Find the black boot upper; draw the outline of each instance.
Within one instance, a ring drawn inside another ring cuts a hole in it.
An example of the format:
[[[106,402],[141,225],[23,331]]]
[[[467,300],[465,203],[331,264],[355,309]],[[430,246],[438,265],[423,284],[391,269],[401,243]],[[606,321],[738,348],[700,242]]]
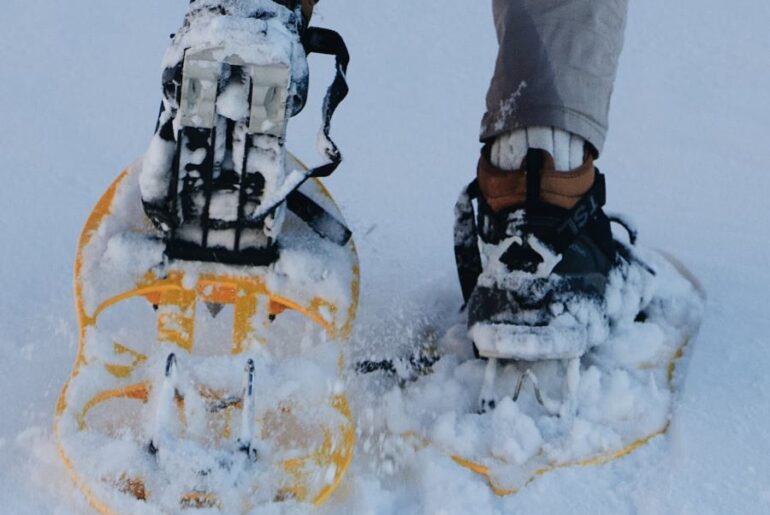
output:
[[[486,245],[508,245],[507,249],[499,249],[499,260],[505,267],[506,272],[497,281],[487,277],[477,284],[481,269],[481,259],[474,265],[473,249],[469,240],[457,247],[458,265],[465,292],[470,326],[476,323],[502,323],[522,325],[547,325],[551,317],[548,306],[580,298],[601,302],[605,291],[609,273],[618,264],[619,256],[610,226],[610,220],[602,210],[605,200],[604,176],[597,170],[594,184],[572,209],[566,209],[540,201],[540,174],[544,160],[544,151],[530,149],[525,162],[527,177],[527,198],[526,203],[495,213],[471,184],[469,192],[478,199],[478,212],[472,225],[477,231],[479,240]],[[458,227],[456,231],[456,243],[461,241],[457,233],[468,233],[468,216],[460,216],[462,210],[458,208]],[[545,263],[544,252],[557,256],[558,262],[551,270],[540,269]]]

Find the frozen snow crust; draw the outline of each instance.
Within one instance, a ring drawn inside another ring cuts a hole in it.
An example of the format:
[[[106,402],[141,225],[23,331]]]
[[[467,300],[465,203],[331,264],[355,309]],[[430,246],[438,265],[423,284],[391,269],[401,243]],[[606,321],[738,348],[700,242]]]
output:
[[[569,360],[505,363],[496,383],[497,408],[479,415],[479,397],[485,373],[485,361],[473,358],[472,347],[464,321],[459,321],[437,344],[442,357],[431,373],[405,388],[393,388],[383,395],[364,432],[391,436],[368,438],[382,449],[392,449],[392,467],[407,467],[420,457],[402,450],[411,446],[418,454],[430,443],[455,459],[459,463],[487,477],[496,494],[512,494],[540,474],[565,466],[603,463],[632,451],[668,428],[681,374],[678,363],[699,325],[704,306],[704,295],[682,267],[656,251],[638,250],[639,257],[657,272],[653,277],[639,263],[612,274],[605,301],[609,313],[608,336],[581,357],[577,376],[569,371]],[[534,373],[544,397],[561,405],[556,415],[549,415],[537,401],[531,383],[526,380],[516,403],[513,398],[518,378],[528,370]],[[476,337],[487,335],[484,331],[470,331]]]

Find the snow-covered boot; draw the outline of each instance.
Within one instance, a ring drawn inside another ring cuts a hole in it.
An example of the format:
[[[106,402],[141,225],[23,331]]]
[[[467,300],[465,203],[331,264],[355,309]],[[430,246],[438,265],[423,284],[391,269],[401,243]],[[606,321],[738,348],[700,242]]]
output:
[[[613,238],[609,219],[602,210],[605,200],[605,178],[594,166],[592,153],[586,150],[583,164],[570,172],[556,172],[552,155],[542,150],[529,148],[520,170],[503,170],[491,164],[488,145],[482,152],[478,168],[478,177],[465,191],[457,204],[456,253],[461,282],[466,301],[470,335],[481,357],[530,361],[577,358],[609,336],[609,323],[604,304],[604,295],[610,272],[624,261],[622,248]],[[478,215],[474,213],[472,201],[478,199]]]
[[[333,112],[348,90],[344,78],[348,57],[344,43],[336,32],[307,26],[315,2],[311,0],[192,0],[183,26],[174,36],[164,59],[163,86],[164,96],[155,136],[144,158],[140,183],[142,199],[146,214],[163,234],[169,258],[257,265],[268,265],[277,259],[278,238],[288,207],[313,226],[329,225],[310,218],[320,210],[296,195],[300,185],[309,178],[329,175],[342,159],[328,133]],[[337,56],[337,74],[324,104],[323,125],[318,146],[327,162],[306,172],[292,168],[285,149],[287,119],[299,113],[305,105],[309,79],[307,55],[313,51]]]

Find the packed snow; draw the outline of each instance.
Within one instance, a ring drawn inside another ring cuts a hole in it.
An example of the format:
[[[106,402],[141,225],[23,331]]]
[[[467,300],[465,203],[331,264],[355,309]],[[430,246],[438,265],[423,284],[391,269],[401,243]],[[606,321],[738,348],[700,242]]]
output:
[[[672,401],[658,382],[659,402],[674,407],[669,431],[630,455],[606,465],[560,469],[537,479],[513,496],[495,497],[482,477],[455,464],[442,447],[400,436],[425,419],[432,440],[473,454],[474,446],[494,446],[511,463],[522,463],[538,453],[545,440],[541,419],[520,416],[530,405],[503,400],[488,420],[506,433],[487,432],[460,409],[478,400],[462,381],[478,381],[479,367],[461,354],[439,362],[434,373],[403,389],[383,374],[349,378],[348,385],[359,431],[355,458],[339,490],[317,513],[764,513],[770,511],[770,442],[765,435],[770,416],[767,292],[768,175],[761,172],[770,150],[754,142],[770,115],[767,25],[770,8],[747,0],[666,3],[657,0],[633,4],[612,110],[610,138],[598,165],[607,176],[609,206],[637,220],[643,246],[664,249],[682,260],[701,281],[709,297],[699,335],[692,343]],[[53,442],[52,420],[59,389],[69,374],[78,341],[71,286],[74,244],[88,212],[119,171],[146,150],[157,113],[162,55],[187,5],[146,1],[91,4],[8,0],[0,43],[0,110],[6,123],[0,141],[4,186],[0,191],[0,207],[5,215],[0,234],[5,250],[0,276],[5,292],[0,298],[0,387],[5,393],[0,420],[0,505],[7,514],[92,513],[64,470]],[[351,96],[334,120],[334,130],[346,160],[328,184],[354,230],[362,262],[362,308],[355,333],[346,353],[347,361],[402,354],[425,343],[468,353],[463,331],[453,328],[461,301],[452,259],[452,207],[459,191],[472,175],[478,154],[477,131],[496,50],[489,3],[393,2],[323,0],[316,9],[316,23],[342,32],[351,50]],[[570,448],[579,454],[615,444],[609,434],[595,431],[609,413],[614,420],[635,414],[635,375],[621,369],[649,360],[666,330],[649,325],[627,327],[614,344],[595,349],[595,361],[622,364],[616,374],[581,374],[584,423],[574,425],[572,437],[586,446]],[[314,57],[310,101],[303,115],[289,123],[289,148],[312,161],[323,89],[330,81],[332,65]],[[439,402],[432,414],[411,412],[421,391]],[[268,506],[259,513],[306,512],[307,508],[291,503]]]

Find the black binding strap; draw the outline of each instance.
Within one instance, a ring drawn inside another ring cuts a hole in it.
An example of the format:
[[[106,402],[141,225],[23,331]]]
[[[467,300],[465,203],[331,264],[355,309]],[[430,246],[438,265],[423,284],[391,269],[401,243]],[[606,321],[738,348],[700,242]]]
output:
[[[323,125],[322,129],[326,145],[324,152],[328,162],[310,169],[306,172],[302,178],[279,197],[273,199],[270,204],[259,207],[259,215],[251,217],[251,221],[257,222],[266,218],[282,203],[295,193],[310,178],[328,177],[333,173],[342,161],[342,156],[338,148],[330,136],[331,120],[337,108],[347,95],[349,91],[346,78],[347,69],[350,59],[346,44],[338,33],[329,29],[308,27],[302,35],[302,43],[307,54],[315,53],[334,56],[336,71],[335,77],[326,94],[323,105],[322,112]],[[300,199],[295,196],[293,204],[298,206]]]
[[[346,44],[338,33],[329,29],[311,27],[306,29],[302,35],[302,43],[307,55],[314,53],[334,56],[336,72],[334,80],[328,89],[324,101],[322,111],[323,125],[322,130],[329,144],[325,151],[330,163],[313,168],[310,172],[311,177],[327,177],[333,173],[341,161],[342,157],[337,146],[330,138],[330,129],[332,117],[340,103],[344,100],[349,91],[346,75],[350,57]]]
[[[328,89],[323,103],[322,114],[323,123],[322,130],[326,140],[325,157],[330,161],[308,171],[307,177],[328,177],[333,173],[342,161],[341,153],[330,136],[331,120],[337,108],[349,92],[346,75],[350,57],[346,44],[337,32],[325,28],[309,27],[302,33],[302,41],[306,54],[315,53],[334,56],[336,72],[334,80]],[[311,199],[299,191],[300,182],[286,197],[287,207],[310,226],[316,233],[342,246],[348,243],[352,235],[349,229]]]
[[[539,203],[541,186],[541,170],[543,169],[544,157],[544,151],[530,148],[527,153],[525,158],[526,182],[527,187],[526,196],[526,202],[529,207],[535,206]]]
[[[457,269],[464,300],[467,303],[482,272],[482,265],[478,242],[478,231],[473,201],[480,197],[480,191],[477,180],[473,180],[462,192],[455,206],[455,253]],[[571,246],[575,239],[597,215],[606,200],[605,177],[597,169],[594,183],[591,188],[566,215],[563,221],[557,228],[550,245],[556,253],[561,254]]]
[[[606,202],[606,195],[605,178],[597,168],[594,183],[590,189],[577,203],[573,208],[568,211],[567,215],[563,221],[558,227],[554,238],[551,244],[552,249],[560,254],[567,250],[575,239],[597,215]]]
[[[287,198],[287,208],[308,225],[316,234],[333,242],[341,246],[346,245],[350,240],[352,236],[352,232],[342,223],[334,217],[320,205],[299,191],[294,191]]]
[[[478,244],[478,231],[476,223],[476,215],[472,200],[479,198],[480,192],[477,180],[473,180],[462,192],[455,206],[455,218],[454,239],[456,264],[464,300],[467,302],[475,288],[478,278],[482,271],[482,264]]]

